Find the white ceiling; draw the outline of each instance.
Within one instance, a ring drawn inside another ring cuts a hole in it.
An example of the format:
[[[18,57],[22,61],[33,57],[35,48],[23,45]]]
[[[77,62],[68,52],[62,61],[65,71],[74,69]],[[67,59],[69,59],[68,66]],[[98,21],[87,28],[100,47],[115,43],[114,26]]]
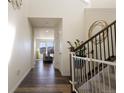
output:
[[[52,28],[53,26],[53,28],[57,26],[58,26],[58,25],[62,20],[62,18],[36,18],[32,17],[34,18],[29,18],[29,20],[31,23],[32,27],[40,28],[38,27],[47,28]]]

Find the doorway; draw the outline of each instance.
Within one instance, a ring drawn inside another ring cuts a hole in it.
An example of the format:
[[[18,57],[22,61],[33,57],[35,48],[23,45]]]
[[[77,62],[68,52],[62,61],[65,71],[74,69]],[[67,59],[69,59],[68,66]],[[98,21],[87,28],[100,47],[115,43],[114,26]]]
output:
[[[39,60],[43,60],[43,62],[47,63],[45,62],[49,63],[52,63],[53,62],[54,54],[54,39],[37,39],[36,42],[36,59]]]
[[[30,17],[29,20],[33,28],[34,36],[34,40],[33,61],[33,68],[35,65],[36,60],[43,60],[44,56],[42,55],[46,54],[47,55],[45,56],[50,55],[50,57],[53,57],[53,64],[54,68],[56,68],[60,70],[61,70],[62,58],[62,22],[63,24],[62,18],[42,18]],[[37,42],[39,42],[38,44],[38,48],[37,46]],[[51,42],[52,40],[52,44]],[[48,41],[45,41],[46,40]]]

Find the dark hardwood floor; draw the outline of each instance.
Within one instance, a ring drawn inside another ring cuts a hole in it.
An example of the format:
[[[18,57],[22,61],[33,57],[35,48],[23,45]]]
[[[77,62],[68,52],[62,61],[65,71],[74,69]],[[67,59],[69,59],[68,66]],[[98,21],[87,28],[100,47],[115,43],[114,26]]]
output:
[[[60,75],[62,74],[56,69],[55,70],[52,64],[43,64],[43,62],[41,61],[37,61],[39,62],[36,62],[35,68],[30,71],[29,73],[22,82],[19,86],[14,93],[71,93],[71,86],[68,81],[68,77],[64,77]]]

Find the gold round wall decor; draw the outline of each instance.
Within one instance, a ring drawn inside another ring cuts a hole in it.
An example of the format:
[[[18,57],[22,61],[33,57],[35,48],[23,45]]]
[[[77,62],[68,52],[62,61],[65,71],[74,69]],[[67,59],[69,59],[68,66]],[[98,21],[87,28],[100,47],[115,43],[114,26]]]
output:
[[[90,27],[89,29],[88,36],[89,40],[93,35],[96,35],[92,33],[99,31],[100,31],[106,27],[108,25],[106,21],[102,20],[98,20],[94,22],[93,23]],[[103,41],[103,39],[104,41],[107,35],[106,31],[105,33],[104,31],[104,37],[102,32],[100,35],[101,39],[100,40],[98,36],[96,39],[96,43],[95,41],[92,41],[96,44],[102,43]],[[100,29],[96,30],[97,27],[100,27]]]

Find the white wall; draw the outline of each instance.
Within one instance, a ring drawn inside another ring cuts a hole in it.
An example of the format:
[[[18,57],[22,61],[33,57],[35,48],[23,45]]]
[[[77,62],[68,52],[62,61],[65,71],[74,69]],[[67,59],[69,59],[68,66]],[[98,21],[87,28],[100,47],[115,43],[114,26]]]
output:
[[[24,8],[27,7],[27,0],[22,0],[24,1],[23,4],[22,8],[18,10],[17,8],[17,10],[13,9],[13,8],[9,3],[8,6],[8,24],[11,29],[8,30],[12,32],[13,33],[14,31],[15,35],[14,33],[14,38],[11,56],[10,60],[8,64],[8,91],[9,93],[13,93],[13,92],[17,87],[31,68],[32,54],[32,36],[31,27],[28,21],[26,13],[27,11],[28,10]]]
[[[33,29],[34,31],[34,37],[37,39],[54,39],[54,29],[52,28],[35,28]],[[47,31],[49,32],[46,32]]]
[[[88,31],[93,22],[97,21],[98,20],[104,20],[109,24],[115,20],[116,20],[116,9],[114,8],[86,8],[84,11],[84,15],[85,13],[84,17],[85,21],[84,19],[85,24],[84,25],[84,29],[85,33],[83,34],[85,34],[85,38],[84,41],[88,39]]]
[[[61,23],[55,28],[54,39],[54,67],[60,70],[61,72],[61,61],[62,63],[61,58],[61,53],[60,48],[61,50],[60,46],[61,48],[61,37],[60,33],[63,31],[61,31],[62,27],[61,29],[62,25],[60,24],[63,22],[59,22]]]
[[[83,15],[84,13],[83,8],[84,10],[83,5],[83,3],[79,0],[53,0],[55,1],[51,0],[31,0],[29,3],[29,17],[39,17],[44,18],[42,17],[48,18],[46,17],[51,18],[62,18],[63,20],[63,24],[62,22],[63,27],[62,36],[62,54],[61,54],[62,56],[61,69],[62,67],[61,71],[63,75],[69,75],[69,68],[70,70],[69,61],[69,51],[68,49],[69,45],[67,43],[68,39],[70,41],[75,41],[73,40],[78,39],[83,40]]]
[[[91,2],[91,6],[89,7],[96,8],[115,8],[116,6],[116,0],[90,0]]]
[[[60,61],[59,56],[60,43],[59,32],[57,28],[55,28],[54,39],[54,43],[55,41],[54,46],[54,60],[53,64],[54,62],[54,67],[58,69],[60,68],[60,66],[59,59]]]
[[[62,26],[63,21],[61,22],[60,23],[58,29],[59,27],[59,39],[60,41],[59,45],[60,43],[59,54],[59,61],[58,62],[60,63],[58,67],[59,67],[60,71],[64,70],[63,69],[62,65],[63,61],[63,56],[62,55],[63,47],[62,49],[63,45],[63,32],[62,34],[63,28],[63,24]]]

